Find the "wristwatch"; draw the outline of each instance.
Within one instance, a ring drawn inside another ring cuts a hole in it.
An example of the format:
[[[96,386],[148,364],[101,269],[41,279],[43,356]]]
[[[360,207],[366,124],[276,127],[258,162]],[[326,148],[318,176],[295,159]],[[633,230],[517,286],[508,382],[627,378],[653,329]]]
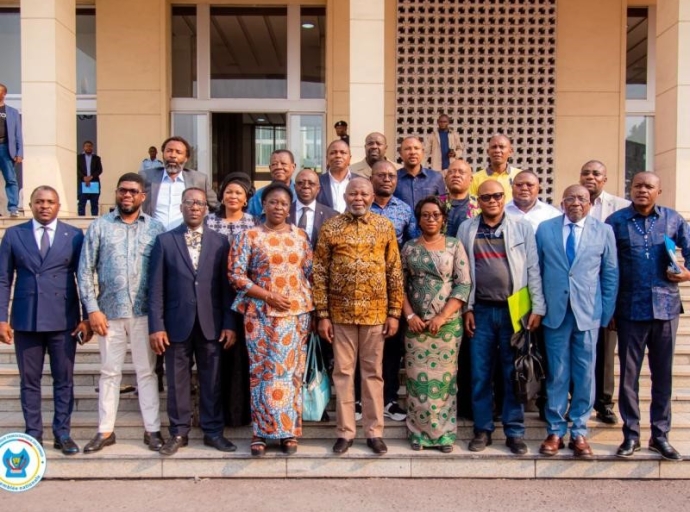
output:
[[[412,313],[406,316],[406,320],[408,321],[415,316],[416,316],[416,313]]]

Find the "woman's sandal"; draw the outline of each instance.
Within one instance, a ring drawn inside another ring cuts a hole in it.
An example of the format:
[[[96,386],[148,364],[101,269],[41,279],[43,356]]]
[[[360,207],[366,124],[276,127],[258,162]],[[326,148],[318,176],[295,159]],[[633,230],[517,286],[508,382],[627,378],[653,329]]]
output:
[[[264,455],[266,450],[266,443],[264,439],[259,437],[254,436],[251,441],[250,447],[251,449],[251,455],[256,457],[260,457]]]
[[[292,437],[292,438],[281,439],[281,448],[283,452],[288,455],[291,455],[297,452],[298,443],[296,438]]]
[[[443,445],[439,447],[439,450],[443,453],[448,454],[453,452],[453,445]]]

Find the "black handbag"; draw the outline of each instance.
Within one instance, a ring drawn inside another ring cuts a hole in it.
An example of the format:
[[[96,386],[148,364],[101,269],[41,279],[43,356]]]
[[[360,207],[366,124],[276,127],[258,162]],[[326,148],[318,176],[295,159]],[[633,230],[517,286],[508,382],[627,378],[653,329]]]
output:
[[[541,382],[545,377],[545,367],[543,359],[536,342],[530,331],[523,329],[513,335],[511,339],[511,345],[515,351],[514,362],[514,366],[512,374],[513,389],[518,402],[524,404],[538,396],[541,388]]]

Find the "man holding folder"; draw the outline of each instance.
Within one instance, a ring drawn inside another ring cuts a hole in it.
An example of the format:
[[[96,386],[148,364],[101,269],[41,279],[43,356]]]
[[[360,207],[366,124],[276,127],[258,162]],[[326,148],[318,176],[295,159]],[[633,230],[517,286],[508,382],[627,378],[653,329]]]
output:
[[[460,225],[458,235],[468,254],[472,284],[469,300],[463,314],[465,329],[471,340],[472,403],[474,419],[474,438],[469,444],[469,451],[481,451],[492,443],[491,436],[494,429],[492,380],[496,359],[499,358],[503,376],[504,396],[502,418],[506,442],[512,453],[522,455],[528,451],[524,439],[524,411],[512,389],[511,373],[513,369],[514,357],[510,342],[514,331],[508,304],[508,297],[527,287],[533,307],[527,321],[527,329],[536,330],[545,312],[545,306],[534,232],[527,222],[508,217],[504,214],[505,192],[501,183],[495,180],[488,180],[479,185],[478,202],[482,214]]]
[[[608,325],[613,315],[618,284],[618,270],[615,238],[611,227],[588,215],[591,208],[589,192],[583,185],[572,185],[564,191],[562,205],[565,214],[542,223],[536,235],[540,266],[542,273],[547,310],[543,323],[547,362],[547,402],[545,411],[548,435],[540,448],[540,454],[554,456],[564,445],[563,439],[568,429],[566,417],[569,389],[573,392],[570,408],[571,425],[569,446],[577,458],[591,458],[593,453],[586,439],[587,423],[592,411],[594,398],[594,371],[599,327]]]

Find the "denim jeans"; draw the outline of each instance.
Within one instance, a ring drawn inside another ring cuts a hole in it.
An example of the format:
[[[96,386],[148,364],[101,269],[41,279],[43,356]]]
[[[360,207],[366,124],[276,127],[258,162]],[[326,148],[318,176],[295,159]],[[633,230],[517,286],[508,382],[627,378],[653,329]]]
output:
[[[0,169],[6,183],[5,187],[8,205],[8,210],[15,213],[18,209],[19,195],[19,190],[15,168],[15,162],[10,156],[8,143],[0,144]]]
[[[474,305],[475,331],[471,341],[472,402],[475,434],[482,431],[494,432],[493,415],[493,377],[496,358],[499,358],[503,374],[504,396],[502,414],[504,432],[507,437],[524,437],[524,407],[517,401],[513,391],[511,374],[514,366],[514,357],[513,350],[510,346],[510,340],[513,333],[508,307],[491,306],[477,303]]]

